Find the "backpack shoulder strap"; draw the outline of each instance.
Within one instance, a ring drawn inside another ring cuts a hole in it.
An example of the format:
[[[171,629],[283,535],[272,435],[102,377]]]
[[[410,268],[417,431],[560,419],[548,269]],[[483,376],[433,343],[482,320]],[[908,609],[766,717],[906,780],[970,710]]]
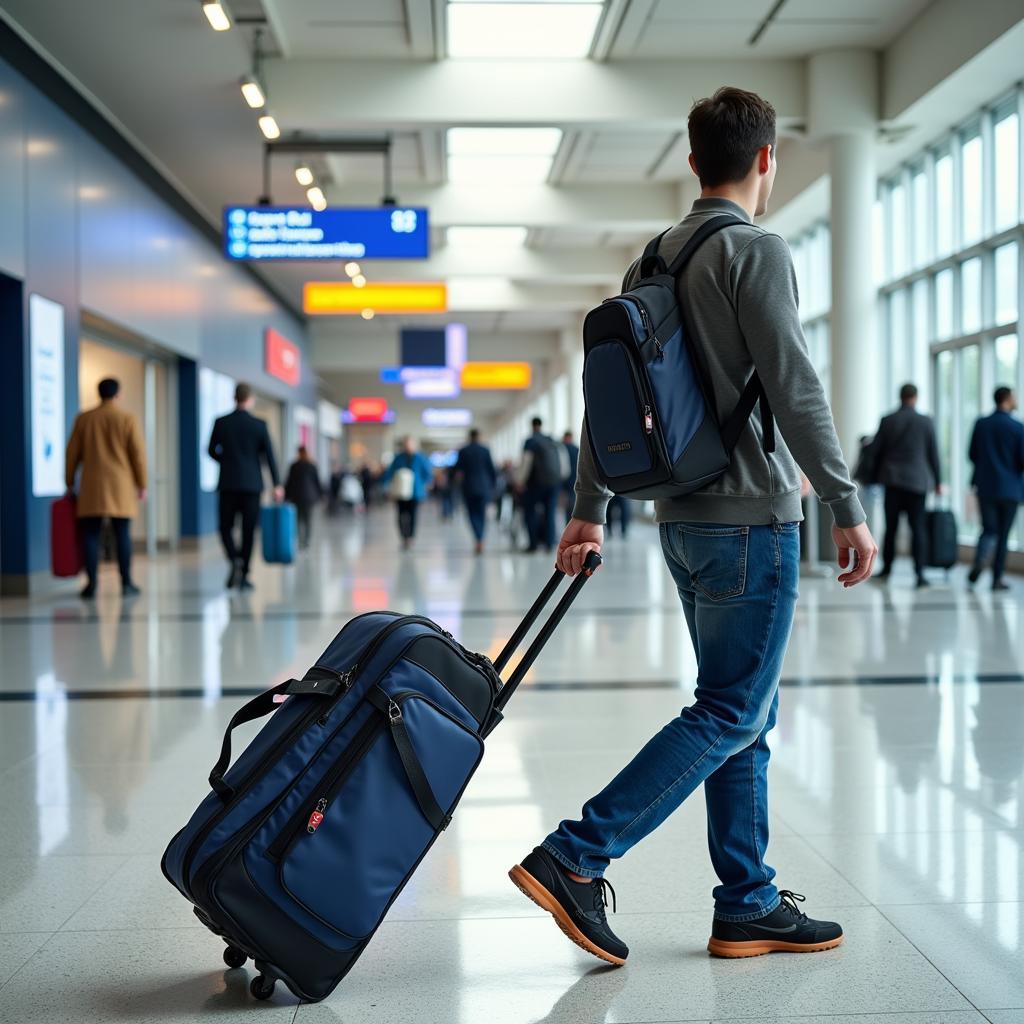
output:
[[[639,264],[638,270],[640,279],[648,278],[656,274],[666,272],[667,267],[663,258],[658,253],[661,241],[671,228],[668,228],[650,241],[645,248]]]
[[[748,222],[738,217],[726,214],[712,218],[699,226],[687,241],[667,269],[667,273],[674,277],[678,275],[703,243],[712,235],[726,227],[736,225],[747,224]]]
[[[762,429],[762,448],[767,453],[775,452],[775,427],[774,420],[763,385],[755,369],[748,379],[735,408],[720,429],[720,434],[725,451],[731,454],[756,405],[760,405]]]

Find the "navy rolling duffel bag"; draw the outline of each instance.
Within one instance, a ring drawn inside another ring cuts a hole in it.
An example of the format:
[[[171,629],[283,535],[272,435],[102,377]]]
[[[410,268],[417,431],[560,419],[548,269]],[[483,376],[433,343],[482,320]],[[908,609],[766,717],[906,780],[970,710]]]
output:
[[[584,573],[574,579],[504,685],[499,675],[557,590],[563,575],[557,570],[493,664],[485,656],[466,650],[429,618],[382,611],[359,615],[347,623],[302,680],[289,679],[252,699],[233,715],[209,780],[212,789],[184,828],[172,839],[161,861],[164,875],[194,904],[194,912],[209,929],[226,940],[225,963],[239,968],[251,957],[259,973],[249,987],[255,998],[268,999],[279,979],[303,1001],[324,999],[352,967],[424,855],[448,825],[454,809],[483,756],[485,738],[503,717],[501,712],[601,557],[591,552]],[[273,712],[272,717],[230,768],[232,730]]]

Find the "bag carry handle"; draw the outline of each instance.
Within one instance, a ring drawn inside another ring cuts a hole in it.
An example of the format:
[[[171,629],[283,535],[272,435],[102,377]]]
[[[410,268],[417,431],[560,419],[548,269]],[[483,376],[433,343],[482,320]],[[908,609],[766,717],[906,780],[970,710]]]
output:
[[[337,690],[337,684],[333,680],[319,689],[313,689],[304,681],[289,679],[260,694],[238,709],[232,717],[228,725],[223,739],[220,757],[211,770],[208,780],[211,787],[226,803],[234,797],[235,789],[223,779],[231,760],[231,734],[236,727],[262,717],[277,709],[280,705],[276,698],[281,695],[293,693],[310,694],[317,693],[326,696],[332,696]]]
[[[577,575],[536,636],[507,682],[502,687],[495,702],[497,711],[503,710],[586,582],[603,562],[603,556],[592,550],[585,559],[583,571]],[[495,668],[501,672],[558,587],[565,575],[557,568],[541,593],[495,661]]]

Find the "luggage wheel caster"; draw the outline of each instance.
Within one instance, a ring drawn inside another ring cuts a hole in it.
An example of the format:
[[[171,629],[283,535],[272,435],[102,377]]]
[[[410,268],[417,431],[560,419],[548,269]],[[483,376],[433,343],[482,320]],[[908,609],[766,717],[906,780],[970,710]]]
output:
[[[244,966],[248,958],[245,952],[239,948],[232,945],[227,945],[223,952],[223,958],[225,963],[229,968],[236,969]]]
[[[258,975],[251,980],[250,987],[250,991],[253,997],[259,1000],[264,1000],[268,999],[272,996],[275,989],[276,983],[275,979],[262,975]]]

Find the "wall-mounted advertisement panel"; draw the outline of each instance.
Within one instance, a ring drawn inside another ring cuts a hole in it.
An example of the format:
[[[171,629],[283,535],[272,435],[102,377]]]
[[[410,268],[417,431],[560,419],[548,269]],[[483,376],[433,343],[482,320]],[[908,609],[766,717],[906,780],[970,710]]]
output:
[[[199,367],[199,438],[200,460],[200,486],[203,491],[210,492],[216,490],[219,478],[219,464],[208,455],[208,446],[214,423],[217,418],[232,411],[234,407],[234,394],[235,382],[232,378],[205,367]]]
[[[380,259],[426,259],[429,255],[429,231],[428,210],[423,208],[373,207],[333,207],[318,211],[305,207],[235,206],[224,209],[224,252],[228,259],[236,261],[284,261]]]
[[[64,310],[62,305],[32,293],[29,299],[31,427],[32,459],[32,494],[38,497],[60,496],[65,490],[64,467],[65,459]]]

